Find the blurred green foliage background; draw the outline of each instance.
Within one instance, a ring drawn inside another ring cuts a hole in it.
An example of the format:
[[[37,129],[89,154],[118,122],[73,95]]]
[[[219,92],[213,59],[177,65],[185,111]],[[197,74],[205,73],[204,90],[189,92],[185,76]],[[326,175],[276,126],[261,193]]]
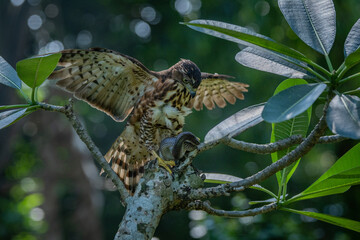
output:
[[[233,57],[240,50],[238,45],[196,32],[178,23],[195,19],[212,19],[245,26],[299,50],[325,66],[325,60],[317,53],[298,40],[283,18],[275,0],[173,0],[169,1],[131,0],[95,0],[81,1],[59,0],[0,0],[0,53],[13,67],[17,61],[30,56],[70,48],[106,47],[137,58],[152,70],[162,70],[174,64],[181,58],[192,59],[202,71],[232,75],[239,81],[249,84],[250,88],[244,100],[224,109],[206,110],[195,112],[187,118],[186,129],[203,139],[207,131],[222,120],[247,106],[263,102],[272,96],[274,89],[285,78],[245,68],[238,64]],[[98,176],[99,168],[92,160],[86,148],[77,137],[64,117],[56,113],[37,112],[0,132],[0,239],[25,240],[43,239],[112,239],[121,220],[124,209],[120,204],[118,194],[102,177]],[[351,231],[289,213],[277,212],[248,218],[230,219],[208,216],[201,212],[194,211],[190,212],[170,212],[163,218],[155,235],[159,239],[333,239],[341,240],[356,239],[359,235]],[[194,163],[201,171],[231,174],[240,177],[246,177],[260,170],[272,162],[270,157],[236,151],[224,146],[219,146],[199,155]],[[313,182],[356,142],[349,140],[338,144],[317,146],[303,159],[288,186],[289,194],[297,194]],[[76,102],[76,110],[85,123],[90,134],[104,154],[124,128],[124,123],[116,123],[111,118],[81,102]],[[296,203],[293,207],[297,209],[314,209],[319,212],[345,217],[359,221],[360,187],[354,187],[344,194]],[[334,0],[337,13],[337,37],[330,55],[334,66],[339,66],[343,60],[343,44],[348,32],[360,15],[360,2],[356,0]],[[248,200],[263,200],[266,196],[253,190],[248,190],[243,193],[235,194],[230,197],[211,200],[214,206],[226,209],[244,209],[249,207]],[[263,123],[243,133],[238,138],[249,142],[266,143],[270,140],[271,124]],[[64,104],[69,96],[55,87],[52,82],[47,82],[40,92],[47,103]],[[0,85],[0,105],[21,103],[22,99],[11,89]],[[262,184],[276,192],[278,187],[274,176]],[[313,124],[316,121],[322,103],[314,104]]]

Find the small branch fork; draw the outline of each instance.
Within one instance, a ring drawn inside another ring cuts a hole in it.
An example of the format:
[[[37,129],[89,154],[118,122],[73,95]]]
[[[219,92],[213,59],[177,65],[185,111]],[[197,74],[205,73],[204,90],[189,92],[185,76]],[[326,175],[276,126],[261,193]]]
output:
[[[265,213],[276,210],[277,208],[277,203],[271,203],[267,205],[257,208],[241,211],[229,211],[216,209],[212,207],[211,206],[209,201],[197,201],[199,200],[192,202],[187,206],[187,210],[202,210],[212,215],[235,218],[253,216]]]

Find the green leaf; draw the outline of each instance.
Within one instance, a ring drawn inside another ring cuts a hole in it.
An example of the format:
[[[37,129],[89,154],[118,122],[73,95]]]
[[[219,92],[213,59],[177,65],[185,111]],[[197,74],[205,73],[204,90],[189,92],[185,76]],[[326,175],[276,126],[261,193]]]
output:
[[[270,51],[256,49],[249,47],[247,47],[236,55],[235,59],[244,66],[259,70],[261,71],[268,72],[284,76],[290,78],[310,78],[310,77],[307,71],[297,65],[285,60],[279,56]],[[301,62],[297,63],[301,65]]]
[[[319,84],[309,84],[297,85],[289,88],[281,92],[269,99],[264,108],[262,115],[265,121],[273,123],[281,122],[292,118],[302,113],[310,107],[326,88],[326,84],[321,83]]]
[[[310,107],[308,110],[297,116],[289,120],[283,122],[277,123],[273,123],[272,125],[271,142],[275,142],[295,135],[301,135],[305,137],[307,132],[311,117],[312,108]],[[282,177],[286,177],[285,185],[289,181],[296,168],[299,163],[300,159],[299,160],[283,170],[284,172],[277,172],[276,175],[278,181],[279,187],[283,181],[282,182]],[[280,84],[275,90],[274,95],[284,90],[297,85],[307,84],[306,80],[300,79],[287,79]],[[290,148],[280,151],[271,154],[272,162],[275,162],[287,154],[291,151],[296,148],[296,144]]]
[[[204,182],[209,183],[223,184],[228,183],[237,182],[243,180],[243,178],[241,178],[234,176],[225,174],[209,173],[204,173],[205,177],[206,177],[204,181]],[[262,191],[274,197],[276,197],[276,195],[269,190],[257,184],[256,184],[249,188],[251,188],[257,190]]]
[[[0,83],[10,87],[15,88],[20,90],[21,88],[22,83],[15,70],[15,69],[12,68],[10,64],[8,64],[4,58],[0,56]]]
[[[261,118],[261,113],[265,104],[264,102],[260,104],[254,105],[241,110],[218,124],[213,128],[206,134],[204,142],[206,143],[216,141],[221,139],[225,137],[233,137],[239,134],[249,128],[254,126],[263,121],[262,116]]]
[[[311,217],[319,220],[325,222],[338,226],[348,229],[358,232],[360,232],[360,222],[340,217],[337,217],[321,213],[312,212],[306,211],[302,211],[286,208],[280,208],[280,210],[286,211]]]
[[[3,112],[0,113],[0,129],[2,129],[10,125],[19,119],[26,114],[27,108],[23,108],[25,109],[20,109],[11,110]]]
[[[261,35],[242,27],[230,24],[217,21],[207,20],[194,20],[184,24],[193,29],[200,32],[231,41],[245,45],[250,47],[254,47],[254,45],[273,51],[277,52],[295,59],[311,64],[313,62],[301,53],[280,43],[278,43],[265,36]],[[287,60],[291,61],[290,59]]]
[[[36,87],[40,86],[48,77],[52,73],[56,66],[61,56],[61,53],[57,53],[49,55],[42,56],[38,56],[31,58],[25,59],[18,62],[17,61],[16,68],[19,76],[23,81],[26,84],[30,87],[34,89]]]
[[[332,0],[290,0],[279,0],[278,2],[280,9],[291,28],[306,44],[315,50],[325,55],[328,55],[334,42],[336,33],[336,15],[334,5]]]
[[[286,204],[301,200],[309,199],[319,197],[341,193],[347,191],[352,185],[356,185],[360,184],[360,163],[359,159],[360,153],[360,143],[351,149],[339,159],[337,161],[331,168],[324,173],[321,177],[305,190],[287,201]]]
[[[356,96],[341,94],[343,95],[336,95],[330,103],[326,117],[327,124],[329,128],[332,132],[340,135],[346,137],[354,139],[360,139],[360,98]]]
[[[360,20],[359,18],[355,24],[354,24],[347,37],[344,46],[344,54],[345,58],[352,53],[359,49],[360,45]]]
[[[352,67],[360,62],[360,48],[359,48],[347,56],[347,58],[345,60],[345,65],[347,68],[348,69]]]

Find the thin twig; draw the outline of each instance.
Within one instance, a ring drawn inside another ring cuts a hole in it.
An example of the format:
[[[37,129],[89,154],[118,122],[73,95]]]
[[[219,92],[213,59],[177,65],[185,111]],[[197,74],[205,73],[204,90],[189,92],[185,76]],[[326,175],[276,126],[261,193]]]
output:
[[[69,120],[73,127],[76,132],[80,138],[85,144],[91,153],[93,157],[99,164],[104,170],[107,175],[112,181],[120,194],[121,200],[125,204],[125,200],[129,195],[124,185],[120,179],[110,166],[103,156],[98,148],[94,143],[86,130],[84,126],[75,114],[74,115],[72,100],[70,100],[69,105],[63,106],[59,106],[48,104],[43,103],[39,103],[42,109],[49,111],[54,111],[64,113]]]
[[[202,210],[212,215],[227,217],[231,217],[233,218],[253,216],[273,211],[277,209],[277,203],[273,203],[257,208],[241,211],[229,211],[218,209],[212,208],[209,201],[194,201],[196,202],[192,202],[188,205],[188,209],[193,210],[191,209],[198,210]]]

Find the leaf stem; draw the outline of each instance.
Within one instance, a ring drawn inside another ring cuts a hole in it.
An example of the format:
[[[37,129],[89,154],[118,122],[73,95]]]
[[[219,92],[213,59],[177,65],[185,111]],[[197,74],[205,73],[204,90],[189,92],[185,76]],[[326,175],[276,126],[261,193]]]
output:
[[[341,70],[339,74],[337,76],[336,81],[341,82],[343,82],[342,78],[346,72],[350,69],[349,67],[345,65]]]
[[[4,106],[0,106],[0,110],[14,109],[21,108],[25,108],[31,106],[28,104],[20,104],[16,105],[12,105]]]
[[[333,68],[331,61],[328,55],[329,54],[325,54],[325,58],[329,69],[330,73],[332,73],[334,69]]]
[[[355,78],[360,76],[360,72],[355,74],[354,74],[350,76],[340,80],[339,83],[343,83],[347,81]]]
[[[343,62],[340,67],[336,70],[336,75],[337,75],[344,69],[346,65],[345,66],[345,62]]]
[[[29,104],[33,102],[29,99],[29,98],[23,91],[22,89],[18,89],[20,93],[23,97]]]
[[[325,83],[329,83],[328,79],[327,79],[323,76],[309,67],[307,67],[303,69],[305,69],[305,70],[311,73],[317,77]],[[317,80],[316,78],[315,81]],[[317,82],[319,82],[318,80]]]
[[[321,71],[327,75],[329,78],[332,75],[331,72],[330,72],[321,66],[314,62],[310,60],[306,61],[308,64]],[[312,70],[308,72],[314,71],[315,73],[315,71],[311,69]],[[316,73],[318,74],[317,71]],[[322,76],[321,74],[320,76]]]
[[[41,64],[43,58],[41,58],[40,57],[39,62],[37,66],[37,69],[36,69],[34,82],[32,90],[31,100],[34,104],[36,102],[35,100],[35,96],[36,86],[38,78],[38,74],[39,68]]]

